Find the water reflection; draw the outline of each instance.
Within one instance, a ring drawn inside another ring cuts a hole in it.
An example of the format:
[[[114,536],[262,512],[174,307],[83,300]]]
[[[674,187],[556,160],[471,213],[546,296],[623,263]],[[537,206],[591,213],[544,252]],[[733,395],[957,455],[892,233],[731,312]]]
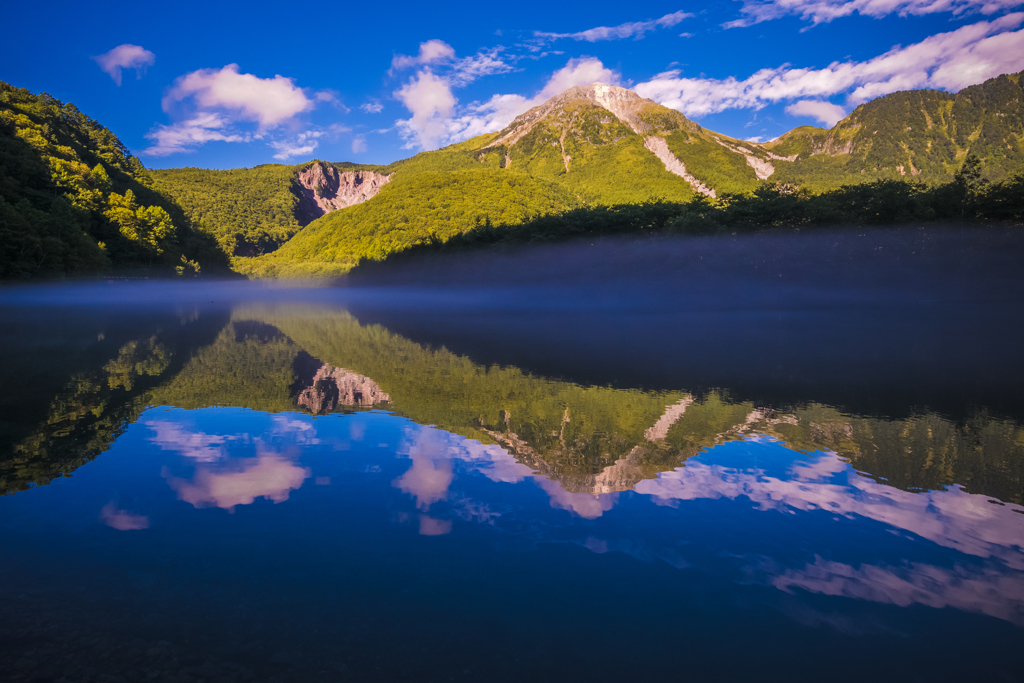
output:
[[[147,529],[150,525],[148,517],[134,513],[118,509],[116,501],[111,501],[102,508],[100,515],[100,519],[108,526],[114,529],[122,531],[137,530]]]
[[[312,471],[295,463],[299,458],[299,447],[319,444],[314,424],[283,415],[270,416],[261,433],[255,437],[247,433],[213,434],[200,430],[185,417],[183,423],[179,414],[142,422],[154,435],[148,440],[162,450],[173,452],[193,465],[193,473],[188,477],[175,476],[166,465],[160,473],[180,499],[198,508],[217,507],[233,512],[236,506],[252,504],[258,497],[278,503],[288,500],[291,491],[301,487]]]
[[[919,407],[902,416],[852,415],[825,404],[744,400],[726,388],[688,387],[659,391],[579,384],[537,376],[513,367],[482,364],[438,346],[423,345],[330,307],[246,305],[207,324],[198,312],[165,325],[94,340],[99,357],[42,385],[40,418],[4,443],[0,472],[5,514],[31,508],[40,493],[68,518],[86,518],[103,531],[106,551],[129,553],[126,538],[168,543],[168,529],[191,529],[197,547],[211,555],[229,535],[255,546],[304,542],[306,551],[250,580],[327,591],[322,567],[348,567],[338,558],[350,552],[367,564],[364,589],[386,610],[409,577],[387,586],[373,584],[372,574],[442,552],[462,559],[438,570],[437,586],[466,580],[476,555],[492,557],[497,547],[526,558],[484,591],[490,600],[526,576],[553,573],[538,548],[571,548],[585,557],[559,556],[582,576],[613,565],[623,585],[655,579],[644,572],[674,571],[668,597],[692,608],[709,590],[720,619],[740,623],[754,604],[773,606],[772,626],[780,619],[850,634],[901,633],[909,626],[885,612],[864,617],[863,606],[943,608],[1024,628],[1024,426],[981,405],[957,421]],[[18,523],[0,527],[0,534],[21,538],[35,523],[27,512]],[[238,560],[220,559],[227,574],[239,571]],[[612,589],[605,583],[584,585],[593,595]],[[151,549],[149,572],[163,560]],[[457,605],[478,619],[481,608]],[[92,545],[69,543],[85,556]],[[62,562],[87,562],[69,552]],[[195,511],[214,507],[236,515]]]

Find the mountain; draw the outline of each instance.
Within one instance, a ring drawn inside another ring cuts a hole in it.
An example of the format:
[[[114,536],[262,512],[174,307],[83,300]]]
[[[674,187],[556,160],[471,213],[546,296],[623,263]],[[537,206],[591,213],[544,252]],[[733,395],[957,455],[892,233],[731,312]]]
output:
[[[915,178],[928,182],[949,182],[969,153],[983,161],[985,178],[999,180],[1024,169],[1024,100],[1020,74],[1003,75],[953,94],[934,90],[903,91],[884,96],[860,106],[829,130],[811,127],[800,127],[761,147],[778,159],[783,156],[787,161],[776,162],[778,180],[804,185],[818,190],[880,178]]]
[[[390,180],[371,203],[327,215],[309,225],[275,252],[256,260],[236,262],[238,269],[257,276],[332,275],[344,273],[361,260],[378,260],[418,244],[439,244],[490,225],[506,228],[521,225],[544,215],[588,207],[633,204],[647,201],[684,202],[698,196],[717,201],[727,196],[750,195],[766,181],[817,192],[881,181],[918,180],[928,183],[950,183],[969,154],[981,159],[983,177],[998,181],[1024,169],[1024,108],[1019,74],[1002,76],[954,94],[928,90],[894,93],[860,106],[830,130],[800,127],[774,141],[762,144],[739,140],[707,130],[681,114],[623,88],[598,84],[574,87],[523,114],[503,130],[376,169]],[[881,216],[875,200],[849,192],[808,213],[810,221],[816,216],[862,220]],[[881,203],[913,207],[916,188],[901,185]],[[865,204],[864,211],[849,214],[851,204]],[[895,221],[905,213],[889,211]]]
[[[89,273],[116,267],[195,272],[202,266],[226,268],[227,260],[206,233],[195,229],[172,198],[155,187],[147,170],[110,131],[69,103],[64,103],[46,94],[37,95],[0,81],[0,278]]]

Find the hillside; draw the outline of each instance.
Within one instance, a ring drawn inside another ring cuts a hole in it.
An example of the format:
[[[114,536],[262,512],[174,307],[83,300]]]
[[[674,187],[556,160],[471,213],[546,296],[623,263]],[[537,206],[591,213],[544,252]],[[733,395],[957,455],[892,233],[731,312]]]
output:
[[[37,95],[0,81],[0,278],[79,274],[115,268],[144,268],[167,272],[196,272],[202,267],[225,268],[228,263],[211,239],[193,227],[173,199],[156,188],[148,171],[110,131],[69,104],[45,94]]]
[[[879,222],[967,216],[977,203],[980,180],[1003,180],[1024,168],[1024,116],[1019,75],[1009,75],[951,94],[928,90],[894,93],[861,106],[830,130],[803,126],[766,145],[737,140],[705,129],[679,113],[622,88],[599,84],[573,87],[516,118],[506,129],[382,168],[392,182],[366,206],[331,214],[314,222],[273,254],[236,262],[237,269],[255,276],[341,275],[362,260],[379,260],[417,245],[435,245],[477,234],[521,234],[527,239],[572,235],[595,207],[604,226],[609,215],[600,210],[616,205],[659,204],[650,221],[634,212],[617,212],[605,231],[645,229],[704,229],[709,226],[858,221]],[[991,217],[1014,218],[1016,208],[1004,206],[1017,187],[1016,181],[992,189],[999,208]],[[957,174],[969,156],[979,159],[982,176],[970,181]],[[903,180],[948,185],[946,192],[930,193]],[[550,216],[565,216],[564,225],[552,226]]]
[[[222,171],[194,168],[172,169],[150,171],[158,187],[176,200],[193,223],[215,237],[221,249],[230,256],[255,256],[273,251],[310,222],[332,211],[359,203],[375,195],[382,185],[388,182],[389,176],[375,171],[376,167],[314,161],[296,166],[268,164],[255,167]]]
[[[777,179],[818,190],[878,179],[916,179],[931,183],[950,181],[969,153],[982,160],[985,178],[996,182],[1024,169],[1024,94],[1019,74],[1003,75],[953,94],[934,90],[903,91],[884,96],[860,106],[829,130],[811,127],[798,128],[763,146],[777,157],[789,157],[792,161],[776,161]]]

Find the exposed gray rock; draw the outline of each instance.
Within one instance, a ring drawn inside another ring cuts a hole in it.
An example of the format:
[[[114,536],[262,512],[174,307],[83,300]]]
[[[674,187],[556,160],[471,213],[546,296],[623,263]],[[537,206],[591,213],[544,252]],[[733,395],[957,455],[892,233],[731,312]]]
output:
[[[391,175],[386,175],[370,171],[340,171],[334,166],[321,162],[316,162],[299,172],[296,179],[301,197],[296,210],[296,217],[299,223],[304,226],[323,215],[364,202],[376,195],[391,179]]]
[[[314,375],[311,385],[301,391],[297,400],[298,404],[316,415],[330,412],[338,406],[369,406],[389,402],[390,398],[372,379],[325,363]]]

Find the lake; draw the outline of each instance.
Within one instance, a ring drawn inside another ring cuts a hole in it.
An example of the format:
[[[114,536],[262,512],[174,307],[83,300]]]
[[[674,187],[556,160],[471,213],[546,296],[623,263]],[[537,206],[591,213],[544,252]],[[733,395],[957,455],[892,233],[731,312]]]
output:
[[[622,238],[432,257],[378,269],[338,286],[234,281],[165,282],[125,279],[4,286],[0,299],[0,680],[110,682],[660,680],[1024,680],[1024,231],[952,226],[689,238]]]

